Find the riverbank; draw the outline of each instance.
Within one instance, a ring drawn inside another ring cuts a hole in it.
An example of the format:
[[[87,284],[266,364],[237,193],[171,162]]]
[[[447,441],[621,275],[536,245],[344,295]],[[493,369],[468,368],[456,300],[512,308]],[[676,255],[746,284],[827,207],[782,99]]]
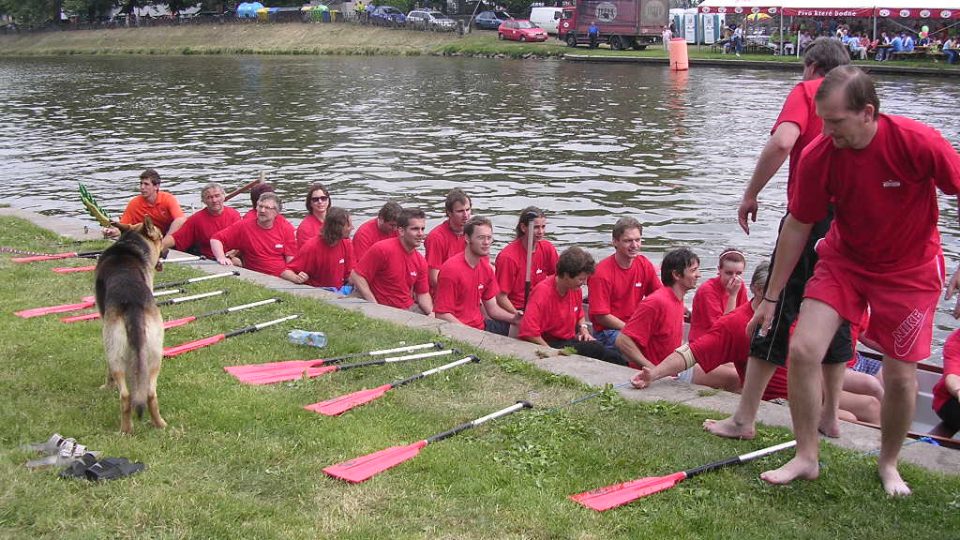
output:
[[[354,25],[349,23],[327,24],[294,23],[282,24],[221,24],[26,33],[0,35],[0,56],[93,55],[97,54],[126,55],[262,54],[267,55],[382,55],[415,56],[425,55],[509,58],[566,58],[572,60],[598,62],[628,62],[668,64],[666,52],[660,47],[651,47],[643,51],[613,51],[605,46],[593,50],[582,47],[574,49],[552,38],[542,43],[522,43],[497,40],[496,32],[478,30],[464,36],[453,34]],[[794,70],[801,59],[791,56],[745,54],[740,58],[722,54],[707,46],[690,46],[688,50],[691,65],[727,66]],[[960,67],[927,61],[905,61],[889,62],[859,61],[855,63],[878,73],[960,76]]]
[[[211,281],[191,287],[189,294],[228,287],[230,296],[215,303],[162,308],[167,319],[279,295],[285,303],[223,318],[212,317],[167,333],[167,345],[291,313],[304,315],[298,322],[229,340],[165,362],[159,385],[161,409],[170,426],[162,432],[137,422],[133,437],[119,437],[116,393],[97,390],[104,374],[98,322],[65,326],[53,317],[25,320],[10,315],[12,310],[71,301],[91,291],[90,274],[53,274],[50,267],[86,264],[87,260],[15,265],[0,255],[0,303],[6,307],[0,332],[0,474],[4,475],[0,537],[74,536],[279,537],[634,538],[656,533],[673,537],[800,537],[901,538],[905,535],[951,537],[960,529],[955,507],[960,488],[958,477],[903,465],[916,495],[896,502],[882,496],[875,474],[875,459],[859,453],[878,447],[878,436],[866,428],[844,424],[843,444],[858,444],[856,452],[824,444],[822,479],[779,489],[756,481],[757,472],[783,462],[785,454],[703,476],[615,511],[600,514],[575,506],[566,495],[635,477],[668,473],[787,440],[788,431],[761,425],[756,441],[723,440],[703,434],[699,423],[736,403],[733,396],[665,381],[646,391],[606,392],[603,397],[551,413],[526,411],[429,448],[415,459],[356,487],[332,480],[318,472],[327,465],[389,446],[412,442],[524,398],[543,410],[594,390],[581,385],[624,381],[629,370],[582,358],[537,356],[537,347],[404,312],[349,299],[245,271],[238,279]],[[360,370],[266,387],[244,387],[221,371],[227,365],[340,354],[438,339],[480,356],[483,362],[413,384],[339,418],[326,418],[301,410],[305,404],[393,380],[429,367],[424,363]],[[148,470],[128,479],[97,485],[57,478],[51,471],[28,471],[21,465],[28,457],[17,445],[46,439],[53,430],[76,438],[93,449],[147,463]],[[83,238],[83,223],[0,208],[0,245],[47,252],[77,249],[77,243],[36,226]],[[907,461],[920,457],[942,472],[960,470],[955,452],[914,443],[903,450]],[[322,352],[287,344],[284,334],[292,327],[325,330],[331,341]],[[202,262],[191,266],[169,264],[157,281],[174,280],[221,268]],[[790,421],[785,407],[764,403],[760,415],[769,424]],[[823,520],[823,504],[829,504],[831,520]]]

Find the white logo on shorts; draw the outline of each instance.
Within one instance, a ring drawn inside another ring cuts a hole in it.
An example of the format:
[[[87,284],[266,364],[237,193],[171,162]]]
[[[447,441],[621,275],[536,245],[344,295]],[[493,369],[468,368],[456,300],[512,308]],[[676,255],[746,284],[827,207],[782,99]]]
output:
[[[908,355],[912,350],[918,339],[925,320],[927,317],[927,312],[914,309],[893,332],[894,342],[894,351],[896,355],[902,357]]]
[[[898,180],[892,179],[883,182],[882,185],[885,188],[896,188],[901,186],[901,182]]]

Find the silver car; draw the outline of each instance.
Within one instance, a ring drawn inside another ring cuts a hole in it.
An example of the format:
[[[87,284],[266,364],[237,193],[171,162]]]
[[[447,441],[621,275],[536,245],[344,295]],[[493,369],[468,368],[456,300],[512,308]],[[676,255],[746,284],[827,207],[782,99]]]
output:
[[[457,27],[457,22],[439,11],[429,10],[413,10],[407,16],[407,25],[423,29],[427,29],[437,31],[454,31]]]

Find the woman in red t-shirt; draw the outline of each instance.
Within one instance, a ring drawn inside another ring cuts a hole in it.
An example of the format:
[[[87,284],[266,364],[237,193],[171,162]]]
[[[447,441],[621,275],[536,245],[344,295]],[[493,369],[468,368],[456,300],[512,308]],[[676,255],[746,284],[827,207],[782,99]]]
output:
[[[298,248],[302,248],[309,240],[319,235],[323,229],[327,213],[332,203],[330,195],[327,189],[323,184],[316,183],[311,185],[307,193],[305,203],[307,215],[300,224],[297,229],[296,233]]]

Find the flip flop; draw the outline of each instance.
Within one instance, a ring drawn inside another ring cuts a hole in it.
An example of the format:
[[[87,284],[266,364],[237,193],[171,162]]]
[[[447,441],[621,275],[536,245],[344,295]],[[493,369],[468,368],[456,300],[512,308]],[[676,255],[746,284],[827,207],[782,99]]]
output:
[[[116,479],[128,476],[144,470],[147,467],[141,462],[132,463],[126,458],[106,458],[87,468],[84,472],[87,479],[91,481],[108,480]]]
[[[59,474],[59,478],[85,478],[85,470],[97,462],[97,457],[92,453],[88,452],[81,457],[76,461],[64,468]]]

